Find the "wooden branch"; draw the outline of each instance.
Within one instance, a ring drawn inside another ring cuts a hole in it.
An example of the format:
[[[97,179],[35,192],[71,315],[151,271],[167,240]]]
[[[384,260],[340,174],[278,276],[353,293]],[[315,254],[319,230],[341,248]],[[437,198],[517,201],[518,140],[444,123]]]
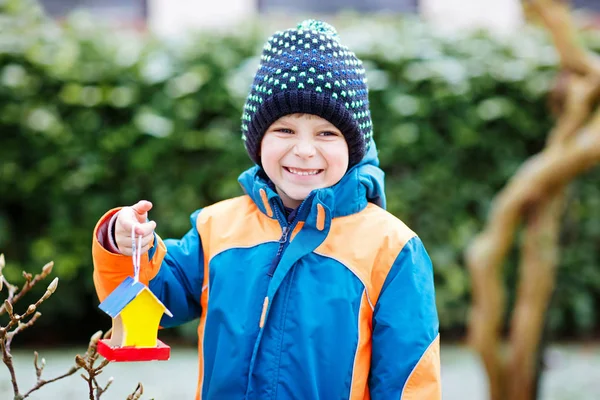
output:
[[[10,348],[7,346],[6,335],[6,329],[2,327],[0,330],[0,349],[2,353],[3,361],[7,368],[8,368],[14,393],[16,399],[19,394],[19,389],[16,377],[14,366],[12,360],[12,356],[10,352]]]
[[[22,323],[23,319],[32,314],[36,311],[39,306],[53,294],[57,287],[58,283],[58,278],[55,278],[49,285],[47,289],[40,299],[34,304],[29,305],[25,313],[21,315],[15,314],[13,312],[13,306],[12,304],[18,300],[17,296],[11,301],[5,299],[4,306],[5,310],[9,313],[10,320],[8,324],[5,328],[7,331],[13,326]],[[7,334],[7,337],[10,342],[15,333],[14,331]],[[19,330],[25,329],[28,326],[26,326]],[[36,283],[38,282],[34,280]]]
[[[493,400],[505,399],[526,400],[533,397],[536,366],[533,362],[537,352],[547,305],[555,284],[556,246],[559,229],[560,210],[564,197],[564,187],[575,177],[600,161],[600,110],[592,111],[600,91],[600,64],[597,57],[586,52],[577,40],[567,5],[553,0],[530,0],[533,6],[551,32],[563,65],[569,72],[563,74],[566,84],[566,97],[556,126],[550,133],[545,150],[525,162],[493,202],[486,226],[467,249],[465,256],[473,281],[473,306],[469,326],[469,342],[480,354],[489,378],[490,395]],[[502,264],[514,238],[517,227],[525,216],[527,224],[521,257],[519,287],[511,327],[511,349],[507,360],[501,355],[499,342],[505,309],[505,295],[501,277]]]
[[[567,83],[564,109],[555,127],[551,132],[547,144],[548,147],[560,146],[564,145],[575,136],[588,119],[593,111],[592,108],[596,99],[600,93],[600,80],[596,77],[582,77],[574,74],[570,74],[566,77]]]
[[[127,400],[136,400],[140,399],[140,398],[143,393],[143,387],[141,383],[138,383],[138,385],[134,391],[134,392],[130,394],[127,398]]]
[[[499,338],[503,318],[505,295],[501,282],[499,263],[506,249],[499,247],[508,245],[508,241],[501,244],[496,241],[496,247],[492,236],[484,233],[478,236],[473,244],[467,251],[466,257],[472,278],[472,293],[473,303],[469,323],[469,342],[480,355],[488,376],[491,399],[498,400],[504,398],[503,393],[504,372],[502,368],[504,364],[500,353]]]
[[[8,292],[7,301],[12,302],[16,292],[18,291],[18,287],[9,283],[4,276],[1,276],[0,279],[1,284],[0,286],[4,286],[6,287]],[[2,315],[7,311],[3,303],[1,306],[0,304],[0,316]]]
[[[28,291],[40,281],[44,279],[51,273],[53,266],[53,262],[49,262],[42,268],[42,272],[38,274],[32,279],[28,279],[21,289],[17,294],[18,287],[14,286],[9,283],[4,278],[4,284],[8,286],[9,294],[7,299],[10,303],[14,304],[20,300]],[[4,314],[5,310],[5,306],[3,304],[0,308],[0,315]]]
[[[504,259],[522,212],[528,204],[534,203],[583,172],[590,168],[600,160],[600,109],[586,127],[582,129],[577,138],[567,145],[558,149],[548,148],[525,162],[494,201],[486,229],[475,240],[467,250],[467,258],[470,264],[481,268],[485,265],[495,266]],[[487,259],[485,264],[479,263]]]
[[[505,378],[502,366],[504,363],[499,352],[499,339],[504,313],[504,292],[500,276],[502,265],[524,211],[551,195],[575,177],[600,161],[600,109],[585,127],[580,131],[578,136],[566,145],[551,147],[526,161],[494,201],[487,225],[481,234],[477,236],[465,253],[467,265],[473,278],[473,306],[469,326],[469,342],[480,353],[490,380],[490,392],[493,400],[505,398]]]
[[[29,327],[33,325],[41,315],[41,313],[37,312],[33,315],[33,316],[28,322],[24,323],[22,322],[18,322],[18,324],[16,328],[12,331],[8,332],[6,336],[6,340],[9,348],[14,336]]]
[[[548,305],[555,285],[556,269],[558,258],[558,239],[560,228],[561,211],[564,203],[564,187],[539,203],[527,217],[527,225],[521,249],[521,261],[519,265],[519,284],[517,294],[517,299],[512,319],[510,339],[511,347],[507,364],[507,398],[514,400],[528,400],[533,399],[536,370],[536,360]]]
[[[554,42],[559,54],[563,68],[582,75],[592,75],[600,78],[600,61],[597,56],[585,50],[578,39],[574,25],[570,16],[570,11],[568,2],[552,0],[528,0],[534,10],[540,17],[552,35]]]
[[[73,366],[65,373],[49,380],[44,380],[39,377],[39,375],[35,385],[22,396],[21,399],[25,399],[30,396],[33,392],[38,390],[44,386],[48,384],[65,378],[72,375],[81,368],[77,366]]]

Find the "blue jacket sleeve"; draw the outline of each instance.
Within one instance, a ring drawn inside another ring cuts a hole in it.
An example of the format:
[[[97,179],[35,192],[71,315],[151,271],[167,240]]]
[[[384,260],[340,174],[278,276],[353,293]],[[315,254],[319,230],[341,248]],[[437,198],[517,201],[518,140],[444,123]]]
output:
[[[387,276],[374,309],[372,341],[372,356],[369,383],[371,399],[410,399],[433,400],[441,399],[440,365],[439,354],[439,325],[436,307],[432,265],[429,257],[419,237],[413,237],[406,244],[397,257]]]
[[[161,327],[171,327],[179,325],[199,317],[201,313],[200,298],[202,291],[204,275],[204,260],[201,240],[196,227],[196,220],[200,211],[199,209],[190,216],[192,227],[180,240],[170,239],[163,240],[167,251],[159,270],[155,277],[149,281],[149,288],[163,303],[173,315],[173,318],[165,314],[161,321]],[[153,253],[148,255],[152,257]]]

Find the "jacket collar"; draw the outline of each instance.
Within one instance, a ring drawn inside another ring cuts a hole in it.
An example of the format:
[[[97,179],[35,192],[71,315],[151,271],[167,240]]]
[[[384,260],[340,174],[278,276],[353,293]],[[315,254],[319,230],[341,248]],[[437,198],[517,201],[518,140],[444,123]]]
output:
[[[384,174],[379,165],[375,143],[371,141],[370,149],[361,161],[346,172],[343,178],[335,185],[329,188],[313,190],[299,208],[297,219],[306,220],[310,214],[318,215],[319,206],[324,207],[328,210],[327,215],[331,218],[347,216],[361,211],[371,202],[385,209],[386,201],[384,190]],[[249,195],[260,210],[270,218],[285,218],[283,203],[277,192],[270,187],[268,178],[259,166],[255,165],[241,174],[238,179],[245,192]]]

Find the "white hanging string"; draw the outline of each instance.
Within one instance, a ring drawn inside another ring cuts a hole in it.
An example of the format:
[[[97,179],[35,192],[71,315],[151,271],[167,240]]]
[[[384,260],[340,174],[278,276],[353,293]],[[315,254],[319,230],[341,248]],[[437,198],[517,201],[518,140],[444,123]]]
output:
[[[136,244],[135,229],[135,225],[133,225],[131,233],[132,245],[132,257],[134,269],[134,278],[135,282],[139,282],[140,263],[141,259],[141,255],[142,235],[139,235],[138,239]]]

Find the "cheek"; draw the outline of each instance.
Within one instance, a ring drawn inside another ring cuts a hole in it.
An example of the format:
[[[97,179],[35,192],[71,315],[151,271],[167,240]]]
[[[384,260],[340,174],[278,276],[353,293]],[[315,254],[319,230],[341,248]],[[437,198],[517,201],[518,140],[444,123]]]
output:
[[[331,176],[331,178],[339,180],[342,178],[346,171],[348,166],[348,161],[349,159],[347,147],[344,142],[342,145],[333,146],[330,148],[328,148],[324,155],[326,159],[328,166],[328,171]]]
[[[266,172],[272,171],[278,167],[282,152],[281,147],[277,142],[266,137],[262,140],[260,152],[261,163]]]

